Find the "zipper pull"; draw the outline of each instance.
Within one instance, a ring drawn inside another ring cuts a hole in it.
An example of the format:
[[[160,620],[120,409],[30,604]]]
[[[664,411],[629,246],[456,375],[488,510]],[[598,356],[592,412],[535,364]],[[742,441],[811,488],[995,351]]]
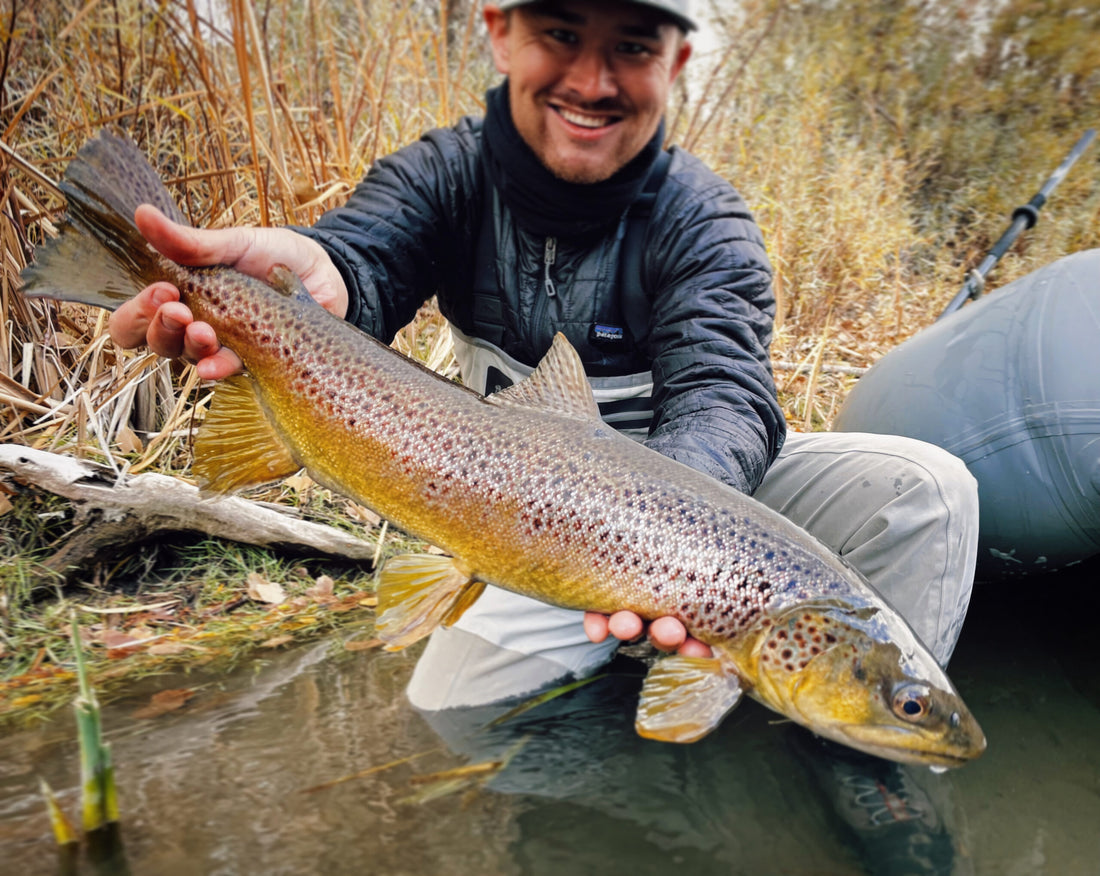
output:
[[[550,274],[550,270],[556,259],[556,237],[547,237],[545,242],[544,257],[544,285],[547,296],[552,298],[556,296],[556,289]]]

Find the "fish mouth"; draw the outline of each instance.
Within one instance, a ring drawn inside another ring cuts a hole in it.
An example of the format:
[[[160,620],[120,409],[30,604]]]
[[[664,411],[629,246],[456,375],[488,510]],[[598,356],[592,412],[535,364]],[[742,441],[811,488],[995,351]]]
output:
[[[921,746],[919,737],[909,736],[897,737],[897,727],[885,725],[863,725],[855,727],[837,727],[832,739],[869,754],[889,760],[919,765],[949,768],[958,768],[977,758],[985,751],[986,743],[984,735],[978,740],[967,740],[963,743],[950,744],[946,747],[937,746],[933,740],[926,746]],[[897,741],[892,742],[884,738],[893,735]],[[917,741],[917,745],[905,744]]]

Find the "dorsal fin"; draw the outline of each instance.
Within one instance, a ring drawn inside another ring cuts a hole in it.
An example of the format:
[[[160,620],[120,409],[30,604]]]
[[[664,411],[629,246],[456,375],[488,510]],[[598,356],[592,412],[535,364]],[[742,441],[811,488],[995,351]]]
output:
[[[532,374],[519,383],[487,396],[485,400],[495,405],[533,408],[542,411],[550,411],[579,419],[600,421],[599,411],[578,354],[563,334],[559,332],[555,336],[551,346]]]

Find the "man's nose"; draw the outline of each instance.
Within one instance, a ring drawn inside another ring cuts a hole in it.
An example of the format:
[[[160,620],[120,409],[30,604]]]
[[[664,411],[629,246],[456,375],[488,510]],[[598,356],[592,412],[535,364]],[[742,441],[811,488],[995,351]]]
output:
[[[593,48],[584,51],[575,56],[569,66],[566,78],[566,85],[586,102],[593,102],[616,95],[618,90],[613,68],[604,52]]]

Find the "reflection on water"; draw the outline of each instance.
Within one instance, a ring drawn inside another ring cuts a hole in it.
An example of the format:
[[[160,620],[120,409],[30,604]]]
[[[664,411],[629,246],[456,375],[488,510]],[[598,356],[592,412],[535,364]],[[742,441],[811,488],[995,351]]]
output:
[[[331,643],[278,655],[228,678],[186,677],[156,680],[156,687],[105,709],[105,725],[118,769],[126,856],[133,874],[386,874],[390,876],[666,873],[674,867],[701,874],[847,874],[867,872],[866,861],[819,783],[823,761],[806,733],[747,701],[713,735],[691,746],[675,746],[641,740],[631,729],[636,677],[607,678],[487,731],[488,712],[425,717],[410,709],[402,694],[416,654],[346,653]],[[1100,872],[1100,688],[1090,630],[1100,599],[1086,582],[1064,576],[1022,585],[980,587],[952,669],[953,678],[988,734],[990,748],[979,762],[941,776],[917,769],[911,776],[934,803],[959,874],[1084,874]],[[57,865],[36,777],[41,774],[60,792],[67,811],[75,812],[78,763],[68,714],[39,730],[12,734],[0,743],[0,872],[16,874],[54,873]],[[419,804],[403,802],[417,790],[410,777],[500,755],[519,738],[527,740],[508,768],[483,789]],[[202,686],[185,709],[150,721],[130,717],[155,688]],[[416,760],[314,793],[302,793],[307,787],[420,753]]]

